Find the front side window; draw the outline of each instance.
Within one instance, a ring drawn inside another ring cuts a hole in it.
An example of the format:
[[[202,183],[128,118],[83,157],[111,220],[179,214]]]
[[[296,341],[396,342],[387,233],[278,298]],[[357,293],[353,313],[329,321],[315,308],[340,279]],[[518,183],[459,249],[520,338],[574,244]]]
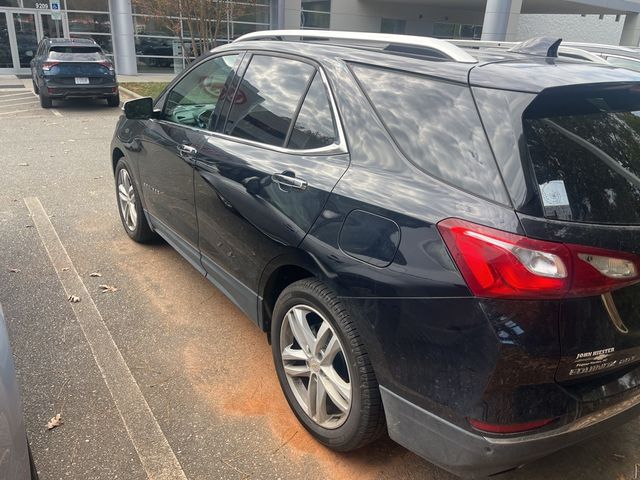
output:
[[[235,96],[232,109],[229,114],[224,133],[236,137],[276,146],[284,146],[289,129],[299,104],[315,71],[314,67],[306,63],[285,58],[261,55],[255,55],[249,64],[247,70]]]
[[[614,224],[640,224],[640,84],[582,91],[560,89],[541,94],[524,113],[524,131],[545,217],[558,220]]]
[[[222,101],[240,55],[234,54],[217,57],[201,64],[189,72],[168,94],[165,105],[163,118],[168,121],[188,126],[206,129],[210,129],[222,106]]]
[[[352,68],[364,91],[382,122],[400,150],[409,161],[430,175],[464,190],[503,204],[509,201],[474,102],[468,86],[450,83],[415,74],[386,69],[353,65]]]

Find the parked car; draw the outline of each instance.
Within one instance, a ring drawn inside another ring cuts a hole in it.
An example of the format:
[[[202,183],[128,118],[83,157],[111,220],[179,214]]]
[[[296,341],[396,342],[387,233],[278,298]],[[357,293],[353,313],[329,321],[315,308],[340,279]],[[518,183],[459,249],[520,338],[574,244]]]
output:
[[[15,375],[14,365],[5,323],[2,307],[0,305],[0,479],[7,480],[37,480],[38,476],[30,451],[24,426],[21,405]]]
[[[45,38],[40,43],[31,64],[32,79],[34,92],[39,95],[41,106],[45,108],[51,108],[53,100],[66,100],[72,98],[105,98],[109,107],[118,107],[120,102],[118,85],[115,70],[112,63],[105,55],[100,47],[94,40],[84,38],[62,39],[53,39]]]
[[[255,32],[215,49],[176,78],[155,102],[148,97],[126,103],[111,145],[118,208],[125,231],[134,241],[145,242],[159,234],[249,316],[268,336],[281,389],[298,420],[320,442],[338,451],[353,450],[377,439],[387,429],[391,438],[423,457],[459,475],[472,477],[504,472],[629,421],[640,414],[640,120],[640,75],[623,69],[556,58],[558,40],[535,39],[506,52],[468,52],[445,41],[413,36],[304,30]]]

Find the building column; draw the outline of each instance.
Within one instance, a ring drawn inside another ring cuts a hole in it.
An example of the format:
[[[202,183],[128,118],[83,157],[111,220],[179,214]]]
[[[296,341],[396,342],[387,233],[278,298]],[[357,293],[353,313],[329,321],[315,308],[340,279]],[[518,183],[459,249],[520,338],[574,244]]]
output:
[[[483,25],[482,40],[493,41],[515,41],[518,34],[518,22],[522,4],[522,0],[487,0]]]
[[[271,0],[271,29],[283,29],[285,21],[284,18],[285,4],[285,0]]]
[[[640,14],[636,13],[626,13],[625,19],[620,41],[620,45],[637,47],[640,42]]]
[[[133,23],[131,0],[109,0],[111,18],[113,47],[117,72],[123,75],[137,75],[137,69]]]

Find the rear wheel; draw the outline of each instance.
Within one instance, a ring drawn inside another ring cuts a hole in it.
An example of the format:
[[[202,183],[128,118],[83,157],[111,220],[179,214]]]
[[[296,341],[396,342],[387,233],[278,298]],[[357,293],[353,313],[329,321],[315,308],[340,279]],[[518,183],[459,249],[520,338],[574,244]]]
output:
[[[134,241],[142,243],[146,243],[156,238],[156,234],[153,232],[148,223],[141,204],[139,194],[131,173],[131,169],[124,157],[118,161],[115,172],[117,201],[120,217],[125,230]]]
[[[109,107],[118,107],[120,104],[120,98],[119,94],[115,94],[117,95],[107,97],[107,103]]]
[[[39,95],[40,103],[42,108],[51,108],[52,106],[52,99],[49,97],[44,96],[41,92]]]
[[[279,380],[287,401],[304,427],[320,442],[338,451],[347,451],[359,448],[377,439],[385,430],[385,420],[378,385],[366,350],[351,318],[333,292],[321,282],[315,279],[305,279],[294,283],[285,289],[279,297],[274,310],[271,331],[273,355]]]

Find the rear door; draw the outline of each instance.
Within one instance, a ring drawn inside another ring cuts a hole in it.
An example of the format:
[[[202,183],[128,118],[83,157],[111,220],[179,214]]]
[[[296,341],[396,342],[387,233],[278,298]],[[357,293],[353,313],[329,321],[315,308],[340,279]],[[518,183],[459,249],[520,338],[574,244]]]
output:
[[[298,246],[321,211],[331,191],[348,166],[349,160],[340,131],[338,116],[324,75],[315,63],[299,59],[262,53],[251,56],[243,78],[234,84],[234,95],[229,98],[230,111],[225,122],[221,122],[200,149],[196,169],[197,173],[195,182],[202,264],[210,274],[229,283],[225,286],[243,309],[255,311],[255,294],[260,276],[267,262],[288,248]]]
[[[640,286],[638,281],[640,270],[640,84],[615,84],[602,86],[562,87],[546,91],[537,97],[524,113],[524,134],[541,209],[538,215],[520,215],[527,235],[577,245],[577,250],[584,250],[574,261],[573,270],[581,269],[581,276],[574,278],[572,289],[581,281],[590,288],[606,285],[596,294],[574,294],[574,298],[565,299],[560,308],[559,325],[562,359],[556,378],[562,382],[607,373],[636,365],[640,359]],[[592,251],[584,247],[595,247],[603,250]]]

